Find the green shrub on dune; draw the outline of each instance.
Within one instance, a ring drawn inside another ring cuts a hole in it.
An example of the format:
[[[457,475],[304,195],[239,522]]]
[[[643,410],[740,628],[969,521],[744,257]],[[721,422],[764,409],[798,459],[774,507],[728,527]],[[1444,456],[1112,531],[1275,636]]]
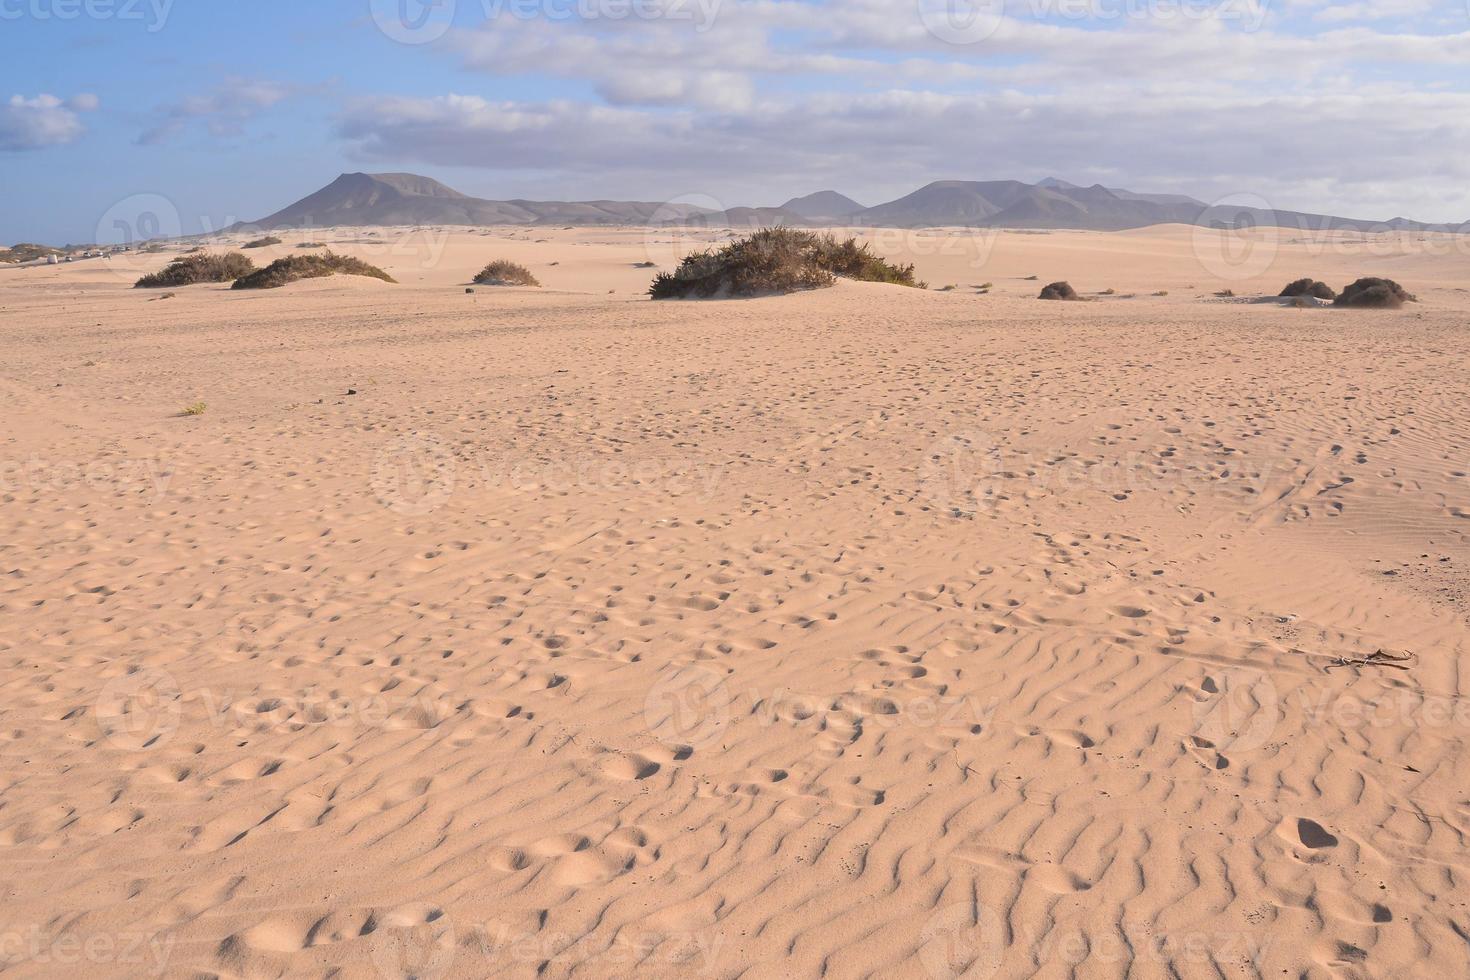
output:
[[[302,279],[319,278],[339,274],[371,277],[390,283],[397,283],[394,279],[381,269],[353,257],[343,256],[328,251],[318,255],[292,255],[275,261],[268,266],[238,280],[234,284],[233,289],[262,289],[277,288]]]
[[[230,252],[221,254],[192,253],[175,260],[159,272],[144,276],[135,283],[135,288],[168,288],[201,283],[217,283],[232,282],[255,271],[255,263],[238,252]]]
[[[658,274],[648,292],[653,299],[739,297],[778,294],[833,286],[838,277],[923,288],[927,285],[914,280],[914,265],[896,266],[871,253],[868,246],[850,238],[840,242],[832,237],[789,228],[768,228],[712,251],[698,252],[685,257],[674,272]]]

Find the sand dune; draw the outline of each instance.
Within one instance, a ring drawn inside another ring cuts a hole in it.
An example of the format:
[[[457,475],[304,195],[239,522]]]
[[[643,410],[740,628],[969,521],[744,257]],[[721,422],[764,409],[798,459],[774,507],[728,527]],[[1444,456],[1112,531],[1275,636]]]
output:
[[[9,976],[450,977],[1400,977],[1462,974],[1470,925],[1466,656],[1470,653],[1470,496],[1464,257],[1450,241],[1271,241],[1227,279],[1195,229],[1163,227],[1122,234],[874,233],[877,246],[951,293],[845,282],[822,292],[737,302],[648,302],[649,269],[717,237],[631,229],[337,232],[322,241],[387,269],[402,285],[337,277],[255,294],[194,285],[165,300],[128,287],[171,254],[0,272],[5,535],[0,540],[0,958]],[[1423,301],[1397,312],[1299,310],[1248,301],[1307,274],[1339,287],[1361,275],[1393,275]],[[524,262],[545,289],[461,289],[486,260]],[[1064,278],[1095,303],[1038,303],[1038,289]]]

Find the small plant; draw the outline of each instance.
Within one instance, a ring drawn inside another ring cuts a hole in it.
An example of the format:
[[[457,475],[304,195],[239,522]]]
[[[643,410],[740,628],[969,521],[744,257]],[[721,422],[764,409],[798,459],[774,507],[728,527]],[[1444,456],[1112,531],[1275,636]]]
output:
[[[532,273],[522,265],[506,260],[495,260],[485,266],[474,278],[474,282],[484,285],[501,286],[528,286],[539,287],[540,283]]]
[[[657,275],[648,292],[654,300],[677,298],[725,298],[778,294],[833,286],[838,277],[923,288],[928,285],[914,279],[914,265],[896,266],[871,253],[869,246],[850,238],[844,241],[791,228],[767,228],[719,248],[686,256],[674,272]]]
[[[1158,297],[1165,297],[1169,295],[1169,291],[1165,290],[1161,290],[1152,294],[1153,296]]]
[[[207,406],[205,402],[201,401],[197,401],[183,408],[181,414],[184,416],[201,416],[206,412]]]
[[[1233,289],[1228,288],[1216,292],[1214,295],[1219,298],[1234,298],[1236,295]]]
[[[1111,296],[1116,294],[1116,290],[1110,287],[1102,291],[1099,295]]]
[[[325,248],[327,247],[324,243],[318,242],[303,242],[297,244],[296,248],[307,249]]]
[[[253,249],[282,244],[282,239],[275,236],[266,236],[251,241],[242,246],[244,249]]]
[[[328,251],[318,255],[293,255],[277,260],[270,265],[235,281],[233,289],[262,289],[277,288],[302,279],[319,278],[338,274],[362,276],[376,278],[389,283],[397,283],[394,279],[381,269],[353,257],[343,256]]]
[[[943,292],[949,292],[954,291],[959,287],[955,284],[947,284],[939,289],[938,291]]]
[[[634,263],[634,267],[644,269],[656,267],[656,263],[649,261],[644,261],[642,262]]]
[[[134,288],[162,288],[177,287],[200,283],[215,283],[232,282],[255,271],[255,264],[237,251],[217,255],[205,254],[189,254],[175,260],[159,272],[144,276],[137,281]]]
[[[981,290],[989,290],[995,287],[992,282],[987,282],[975,287]]]

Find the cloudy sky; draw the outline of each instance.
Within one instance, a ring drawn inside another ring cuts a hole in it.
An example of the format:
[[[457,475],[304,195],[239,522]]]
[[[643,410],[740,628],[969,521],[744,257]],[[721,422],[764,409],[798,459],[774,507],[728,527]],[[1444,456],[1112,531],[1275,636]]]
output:
[[[875,205],[935,179],[1063,179],[1371,218],[1470,219],[1470,0],[418,0],[0,0],[0,242],[113,240],[142,214],[163,233],[192,233],[272,212],[348,171],[413,170],[482,197],[676,199],[762,205],[828,187]]]

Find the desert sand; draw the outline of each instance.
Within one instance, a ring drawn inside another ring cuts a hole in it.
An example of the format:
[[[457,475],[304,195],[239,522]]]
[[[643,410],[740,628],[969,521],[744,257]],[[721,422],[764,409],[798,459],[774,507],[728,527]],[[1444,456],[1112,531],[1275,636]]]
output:
[[[1168,226],[1127,233],[874,233],[879,252],[916,262],[931,291],[867,284],[758,300],[649,303],[651,269],[720,234],[601,229],[330,230],[250,253],[259,263],[310,237],[385,267],[401,284],[337,277],[251,294],[209,284],[162,293],[128,288],[178,252],[0,271],[0,519],[0,966],[8,976],[331,977],[1460,977],[1470,935],[1470,547],[1470,294],[1463,247],[1448,240],[1274,237],[1221,265],[1208,232]],[[1341,286],[1364,274],[1393,276],[1422,300],[1399,311],[1296,309],[1248,301],[1307,275]],[[477,268],[500,256],[528,264],[544,288],[464,290]],[[1061,278],[1095,302],[1041,303],[1039,286]]]

